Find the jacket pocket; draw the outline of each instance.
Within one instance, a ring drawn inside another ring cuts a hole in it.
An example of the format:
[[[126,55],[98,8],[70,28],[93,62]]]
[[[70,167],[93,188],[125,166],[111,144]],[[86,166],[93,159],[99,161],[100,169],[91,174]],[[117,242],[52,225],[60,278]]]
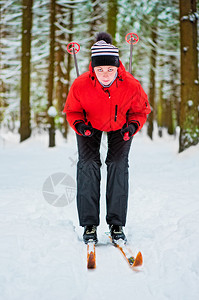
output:
[[[117,115],[118,105],[115,105],[115,116],[114,120],[116,123],[117,119]]]

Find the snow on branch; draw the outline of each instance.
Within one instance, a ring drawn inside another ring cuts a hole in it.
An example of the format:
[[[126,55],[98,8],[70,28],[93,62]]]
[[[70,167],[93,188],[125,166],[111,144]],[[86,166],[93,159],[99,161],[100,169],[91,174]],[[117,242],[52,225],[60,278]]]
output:
[[[0,2],[1,6],[0,7],[0,11],[2,12],[7,9],[13,5],[14,0],[10,0],[12,1],[6,1],[5,3],[3,2],[2,4],[2,1]]]
[[[196,12],[192,13],[191,13],[187,15],[185,15],[181,17],[181,21],[185,21],[188,20],[193,23],[195,23],[198,19],[198,13]]]
[[[96,0],[96,1],[91,3],[91,7],[94,8],[98,5],[101,7],[102,3],[103,4],[101,0]]]
[[[59,1],[57,1],[57,5],[59,5],[66,8],[74,8],[76,4],[82,4],[88,1],[84,0],[70,1],[64,1],[64,2],[61,0]]]
[[[62,25],[57,22],[56,21],[55,26],[61,30],[63,32],[69,34],[74,33],[74,31],[72,30],[67,29],[67,28],[62,26]]]
[[[49,1],[47,0],[44,1],[44,0],[42,2],[38,2],[38,1],[33,2],[34,6],[33,5],[33,10],[44,7],[49,4]]]

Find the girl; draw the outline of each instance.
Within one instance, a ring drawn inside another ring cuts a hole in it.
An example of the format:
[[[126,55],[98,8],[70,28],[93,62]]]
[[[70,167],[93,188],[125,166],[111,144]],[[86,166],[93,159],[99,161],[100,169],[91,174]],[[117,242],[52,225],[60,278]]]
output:
[[[106,221],[109,226],[110,232],[113,242],[119,239],[126,241],[126,237],[123,231],[126,221],[128,196],[128,155],[133,137],[142,127],[146,121],[147,117],[151,110],[148,101],[147,96],[138,81],[129,73],[125,69],[119,58],[119,53],[118,48],[113,45],[111,37],[108,33],[101,32],[97,35],[96,42],[91,48],[91,62],[89,67],[89,71],[78,77],[71,86],[66,102],[64,110],[68,121],[70,125],[76,133],[79,159],[77,166],[77,204],[80,226],[84,226],[84,231],[83,238],[85,243],[92,240],[97,244],[97,227],[99,223],[100,179],[101,179],[100,170],[101,163],[100,156],[100,144],[103,131],[107,132],[108,148],[106,160],[107,170],[106,201],[107,208]],[[125,138],[128,133],[129,139]]]

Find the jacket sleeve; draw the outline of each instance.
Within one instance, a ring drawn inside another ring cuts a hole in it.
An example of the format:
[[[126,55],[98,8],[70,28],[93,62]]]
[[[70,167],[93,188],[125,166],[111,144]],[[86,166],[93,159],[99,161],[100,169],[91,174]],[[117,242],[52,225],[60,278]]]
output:
[[[83,109],[80,102],[78,95],[78,90],[76,80],[75,80],[70,89],[65,105],[63,112],[66,113],[66,118],[69,124],[73,129],[74,131],[80,135],[80,133],[76,130],[75,126],[76,124],[81,122],[85,122],[84,114]]]
[[[138,87],[136,94],[133,97],[131,107],[129,110],[128,115],[128,123],[136,123],[138,127],[136,132],[133,134],[136,134],[143,126],[147,119],[147,115],[151,112],[151,109],[148,100],[148,98],[139,82]]]

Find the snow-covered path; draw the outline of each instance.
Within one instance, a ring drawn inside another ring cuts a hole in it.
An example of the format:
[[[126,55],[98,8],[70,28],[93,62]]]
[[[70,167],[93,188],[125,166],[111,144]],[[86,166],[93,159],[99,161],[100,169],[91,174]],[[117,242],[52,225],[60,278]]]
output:
[[[170,137],[162,140],[156,137],[153,143],[142,132],[134,139],[130,155],[130,192],[127,224],[125,230],[128,238],[129,244],[134,252],[141,250],[144,258],[144,266],[138,271],[134,271],[129,268],[119,251],[111,245],[107,237],[104,233],[108,228],[105,222],[105,185],[106,169],[103,162],[102,169],[101,223],[98,229],[99,243],[97,247],[97,269],[93,271],[86,270],[86,249],[81,240],[83,230],[78,225],[75,200],[63,207],[51,206],[44,198],[42,192],[43,185],[47,178],[53,174],[62,172],[75,179],[76,170],[75,163],[77,159],[75,136],[72,132],[65,143],[59,136],[56,149],[48,149],[47,136],[43,135],[34,137],[21,144],[8,134],[1,134],[0,141],[0,294],[0,300],[106,300],[110,299],[159,300],[194,300],[198,298],[199,292],[199,171],[199,147],[193,147],[181,154],[177,154],[177,141]],[[104,135],[101,150],[103,160],[106,154],[106,139]]]

